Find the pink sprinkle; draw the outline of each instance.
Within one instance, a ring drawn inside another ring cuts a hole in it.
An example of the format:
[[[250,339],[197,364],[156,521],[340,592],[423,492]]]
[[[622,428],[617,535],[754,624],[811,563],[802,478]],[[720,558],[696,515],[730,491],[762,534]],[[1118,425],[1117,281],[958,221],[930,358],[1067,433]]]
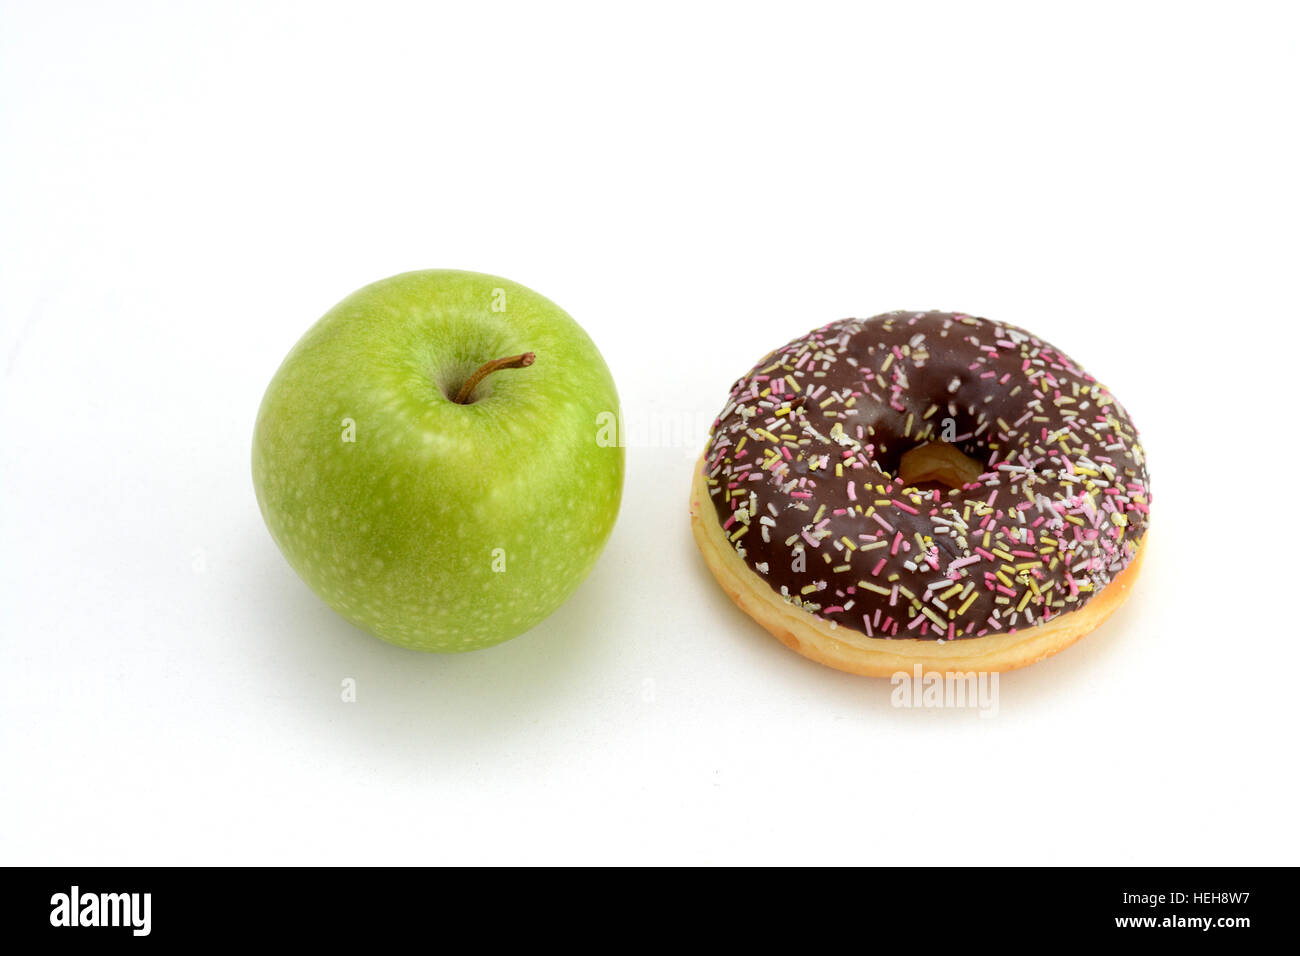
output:
[[[898,548],[902,539],[902,535],[901,531],[896,533],[893,543],[890,549],[890,555],[893,556],[897,554]]]

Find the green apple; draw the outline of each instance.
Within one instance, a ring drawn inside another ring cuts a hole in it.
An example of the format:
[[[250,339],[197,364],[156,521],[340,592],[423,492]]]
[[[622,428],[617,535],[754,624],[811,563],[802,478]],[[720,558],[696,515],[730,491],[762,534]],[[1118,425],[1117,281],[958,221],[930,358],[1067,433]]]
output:
[[[535,626],[567,600],[592,568],[616,521],[624,472],[623,450],[603,425],[618,418],[617,394],[610,372],[590,337],[560,307],[518,283],[479,273],[433,269],[401,274],[367,286],[338,304],[308,331],[284,360],[265,393],[256,421],[252,454],[253,480],[262,515],[282,554],[311,589],[342,616],[382,639],[412,649],[447,652],[471,650],[503,642]]]

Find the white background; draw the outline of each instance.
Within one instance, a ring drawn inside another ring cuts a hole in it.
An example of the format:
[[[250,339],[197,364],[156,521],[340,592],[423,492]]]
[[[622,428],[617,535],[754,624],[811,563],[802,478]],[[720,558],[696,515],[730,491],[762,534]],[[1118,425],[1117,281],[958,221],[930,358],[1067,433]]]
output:
[[[1296,863],[1296,564],[1297,171],[1298,17],[1286,4],[645,5],[638,14],[615,5],[2,3],[0,7],[0,297],[3,436],[0,453],[0,862],[57,864],[372,862]],[[826,321],[899,308],[965,310],[1026,326],[1071,353],[1115,391],[1144,433],[1155,489],[1149,557],[1136,595],[1112,621],[1066,653],[1001,680],[1000,714],[892,709],[888,684],[829,671],[788,652],[728,603],[695,554],[686,516],[690,466],[731,383],[767,350]],[[531,633],[490,651],[430,657],[384,645],[335,617],[291,572],[260,522],[247,460],[256,406],[284,353],[333,302],[375,278],[420,267],[461,267],[509,276],[553,298],[591,332],[615,374],[630,424],[659,423],[629,454],[623,513],[603,559],[573,600]],[[339,701],[344,678],[357,680],[358,702]]]

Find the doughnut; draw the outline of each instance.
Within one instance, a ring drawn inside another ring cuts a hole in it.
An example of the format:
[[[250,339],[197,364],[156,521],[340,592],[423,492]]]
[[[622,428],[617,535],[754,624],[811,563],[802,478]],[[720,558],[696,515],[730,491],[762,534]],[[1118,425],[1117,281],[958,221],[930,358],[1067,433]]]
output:
[[[1019,327],[961,313],[894,312],[827,324],[767,355],[735,383],[712,428],[692,481],[690,510],[693,535],[709,570],[736,604],[787,646],[822,664],[861,675],[887,677],[899,672],[1004,671],[1028,665],[1065,648],[1100,625],[1129,595],[1142,563],[1151,497],[1145,456],[1136,428],[1116,398],[1066,354]]]

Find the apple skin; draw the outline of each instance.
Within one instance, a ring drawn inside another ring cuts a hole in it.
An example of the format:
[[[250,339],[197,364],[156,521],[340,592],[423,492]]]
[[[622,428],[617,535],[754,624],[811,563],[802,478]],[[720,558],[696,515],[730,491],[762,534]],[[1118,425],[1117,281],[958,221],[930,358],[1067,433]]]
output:
[[[599,424],[620,418],[615,384],[589,335],[560,308],[535,292],[503,278],[463,271],[429,270],[396,275],[362,288],[329,311],[296,344],[272,379],[258,411],[252,450],[252,471],[257,500],[270,534],[294,570],[321,599],[352,623],[393,644],[424,651],[455,652],[488,647],[526,632],[562,605],[591,571],[615,524],[621,496],[625,453]],[[525,352],[536,353],[533,366],[498,370],[481,381],[466,405],[449,398],[484,362]]]

